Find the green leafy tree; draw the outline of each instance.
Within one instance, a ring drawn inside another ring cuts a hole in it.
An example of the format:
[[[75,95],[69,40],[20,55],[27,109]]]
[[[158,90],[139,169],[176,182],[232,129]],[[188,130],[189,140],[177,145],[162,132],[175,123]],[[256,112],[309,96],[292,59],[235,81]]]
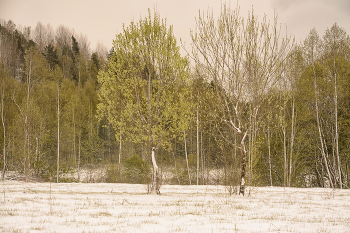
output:
[[[167,26],[166,20],[161,20],[159,14],[155,13],[153,18],[149,9],[149,16],[136,23],[132,22],[129,27],[123,28],[123,32],[118,34],[114,42],[115,53],[110,60],[107,71],[99,73],[98,80],[101,85],[100,96],[99,115],[106,115],[117,133],[125,123],[129,123],[130,127],[125,129],[127,136],[140,143],[147,143],[153,166],[152,193],[159,193],[160,177],[155,152],[160,147],[169,147],[170,139],[177,132],[183,132],[186,109],[186,83],[189,76],[188,59],[181,57],[172,28]]]
[[[0,140],[2,147],[0,158],[0,162],[2,171],[2,179],[5,180],[5,173],[9,166],[8,167],[7,161],[9,161],[8,143],[10,141],[9,136],[11,134],[10,127],[13,123],[13,119],[16,111],[14,111],[15,106],[11,99],[13,91],[19,83],[10,76],[6,67],[0,58],[0,111],[1,129]]]
[[[43,56],[33,47],[32,47],[25,52],[24,75],[25,80],[13,94],[12,98],[18,109],[19,113],[16,117],[18,122],[17,131],[18,135],[20,135],[18,144],[22,150],[21,155],[19,155],[23,162],[23,169],[27,180],[31,175],[35,152],[36,150],[34,142],[37,138],[37,134],[42,128],[39,127],[43,119],[43,114],[38,105],[38,98],[37,93],[45,79],[49,74],[47,67],[47,64]]]

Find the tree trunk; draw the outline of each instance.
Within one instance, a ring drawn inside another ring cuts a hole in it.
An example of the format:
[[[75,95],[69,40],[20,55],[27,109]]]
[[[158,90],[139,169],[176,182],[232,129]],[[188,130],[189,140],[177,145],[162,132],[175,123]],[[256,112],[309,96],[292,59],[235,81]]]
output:
[[[294,107],[294,95],[292,98],[292,112],[291,133],[291,138],[290,153],[289,168],[289,172],[288,187],[292,186],[291,185],[292,171],[292,159],[293,153],[294,137]]]
[[[253,149],[253,137],[252,130],[253,126],[252,119],[252,115],[250,112],[249,120],[249,124],[251,127],[249,128],[248,141],[248,165],[249,163],[248,172],[248,186],[251,186],[251,175],[252,177],[251,165]]]
[[[241,167],[242,165],[241,172],[241,176],[240,189],[239,194],[242,194],[244,197],[245,189],[245,185],[246,167],[246,154],[245,143],[244,141],[247,135],[248,131],[248,129],[245,134],[241,140],[241,148],[242,158],[242,162]],[[242,136],[242,133],[241,134]]]
[[[119,143],[119,149],[118,162],[119,166],[121,162],[121,157],[122,143],[122,134],[121,136],[122,132],[122,129],[120,128]]]
[[[151,154],[153,169],[152,186],[151,194],[160,194],[160,190],[159,192],[160,187],[159,170],[159,169],[156,162],[155,155],[155,148],[152,144],[151,153]]]
[[[286,128],[284,124],[283,126],[283,149],[284,165],[284,179],[283,186],[285,187],[287,186],[288,174],[287,156],[286,147]]]
[[[3,181],[5,180],[6,162],[6,129],[5,125],[4,110],[4,89],[2,91],[1,102],[2,102],[1,109],[1,117],[3,129],[3,161],[3,166],[2,177]],[[4,85],[3,84],[3,89],[4,87]]]
[[[186,135],[184,130],[184,137],[185,151],[186,163],[187,165],[188,175],[190,186],[191,184],[191,180],[189,167],[188,158],[187,150]]]
[[[89,135],[88,133],[89,137],[89,144],[90,164],[93,165],[95,163],[93,153],[93,149],[92,151],[93,145],[93,130],[92,113],[92,101],[90,98],[89,103]]]
[[[323,139],[319,117],[318,101],[317,94],[317,87],[316,78],[316,74],[314,74],[314,79],[315,97],[315,102],[316,114],[316,118],[319,135],[319,137],[321,145],[321,152],[324,162],[327,173],[331,187],[331,188],[335,188],[334,187],[328,164],[328,163],[325,152]]]
[[[198,105],[197,108],[197,186],[199,183],[199,114]]]
[[[246,153],[245,149],[241,149],[242,157],[242,162],[241,175],[240,190],[239,194],[242,194],[244,197],[245,188],[245,184],[246,162]]]
[[[338,143],[339,139],[338,126],[338,119],[337,114],[338,116],[337,105],[337,76],[335,71],[334,75],[335,79],[335,95],[334,99],[335,105],[335,140],[336,152],[338,168],[338,173],[340,189],[342,189],[342,180],[341,169],[341,165],[339,153],[339,147]],[[334,61],[334,70],[335,68],[335,59]],[[333,168],[336,169],[336,167]]]
[[[28,174],[27,159],[27,134],[26,119],[25,121],[25,129],[24,142],[23,146],[24,158],[24,167],[25,181],[28,182]]]
[[[204,185],[205,184],[204,179],[204,172],[205,168],[204,159],[205,161],[203,150],[203,133],[201,130],[201,162],[202,168],[201,170],[202,174],[201,172],[202,181],[202,185]]]
[[[271,158],[271,152],[270,137],[270,127],[268,124],[268,148],[269,164],[269,170],[270,182],[270,186],[273,186],[272,177],[272,173]]]
[[[58,83],[57,92],[58,90],[57,95],[57,128],[58,126],[57,133],[57,165],[57,169],[56,173],[57,183],[59,183],[59,169],[60,151],[60,104],[59,97],[60,99],[59,89],[59,85]]]
[[[79,130],[78,148],[78,157],[77,168],[78,178],[78,182],[80,182],[80,168],[81,152],[81,127]]]
[[[29,127],[28,119],[30,96],[30,91],[31,79],[32,65],[32,61],[30,61],[29,68],[29,73],[27,77],[27,98],[26,102],[25,121],[25,146],[24,144],[26,154],[25,163],[25,171],[26,181],[27,183],[29,179],[30,165],[30,146]]]
[[[82,127],[83,116],[82,113],[82,107],[80,104],[79,109],[79,124],[78,141],[78,157],[77,168],[78,178],[78,182],[80,182],[81,174],[80,168],[81,160],[81,145]],[[82,92],[81,83],[82,82],[79,82],[78,85],[78,99],[82,104],[81,90]]]
[[[284,167],[284,177],[283,186],[285,187],[287,186],[288,176],[288,167],[286,145],[286,134],[285,111],[286,106],[285,103],[285,96],[283,96],[283,121],[282,125],[283,135],[283,149]]]
[[[74,105],[72,108],[72,113],[73,129],[73,153],[75,165],[77,164],[76,155],[76,129],[75,116]]]

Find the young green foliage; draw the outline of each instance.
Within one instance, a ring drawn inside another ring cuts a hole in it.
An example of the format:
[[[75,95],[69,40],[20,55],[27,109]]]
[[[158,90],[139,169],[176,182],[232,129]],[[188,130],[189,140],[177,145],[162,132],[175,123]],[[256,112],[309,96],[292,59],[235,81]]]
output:
[[[99,73],[98,78],[101,88],[99,93],[101,102],[98,107],[99,115],[102,116],[106,115],[116,132],[124,133],[126,137],[138,142],[148,143],[150,152],[152,151],[153,170],[158,172],[153,151],[160,147],[167,148],[170,140],[177,132],[181,132],[186,125],[185,120],[188,107],[186,101],[189,91],[185,88],[189,75],[189,64],[187,58],[181,57],[173,32],[172,26],[168,27],[165,20],[161,20],[157,12],[152,16],[149,9],[149,15],[137,23],[133,22],[127,27],[123,27],[123,32],[117,35],[113,43],[115,52],[110,59],[107,70]],[[156,179],[154,173],[153,182]]]

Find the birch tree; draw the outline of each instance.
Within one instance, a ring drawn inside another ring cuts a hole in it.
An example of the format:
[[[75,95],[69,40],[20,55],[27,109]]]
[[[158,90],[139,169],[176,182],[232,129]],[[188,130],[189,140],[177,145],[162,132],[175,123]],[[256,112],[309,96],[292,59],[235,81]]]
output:
[[[3,157],[3,167],[2,176],[3,182],[5,178],[6,164],[6,127],[5,123],[4,106],[5,92],[5,88],[4,83],[5,85],[4,79],[6,78],[2,77],[1,78],[3,79],[1,85],[0,93],[1,109],[1,118],[3,129],[3,153],[1,157]]]
[[[296,97],[296,84],[297,80],[301,75],[303,66],[302,63],[302,57],[300,49],[297,45],[291,53],[286,63],[287,69],[286,75],[289,87],[289,91],[291,96],[291,113],[290,140],[289,163],[289,169],[288,182],[287,184],[290,188],[292,180],[293,166],[295,164],[296,156],[294,156],[294,146],[296,131],[296,115],[295,113],[296,109],[295,105]]]
[[[22,99],[22,102],[18,102],[14,92],[12,98],[16,105],[20,113],[22,119],[23,129],[23,169],[26,176],[26,182],[28,179],[31,174],[31,148],[33,144],[32,141],[33,130],[31,128],[39,119],[35,116],[39,112],[37,104],[34,97],[35,93],[35,89],[38,85],[48,74],[47,65],[45,60],[38,52],[34,47],[32,47],[26,51],[24,68],[25,82],[23,83],[24,95]]]
[[[2,130],[3,142],[2,155],[0,155],[0,161],[3,160],[2,175],[2,179],[4,182],[7,163],[6,165],[7,159],[7,149],[6,151],[7,136],[8,134],[6,130],[7,130],[8,122],[7,118],[9,117],[9,112],[7,111],[9,103],[9,90],[13,89],[13,81],[10,77],[4,65],[0,58],[0,114],[1,118],[0,119],[2,123]]]
[[[323,38],[324,44],[323,42],[325,68],[327,69],[328,76],[333,79],[334,87],[334,126],[335,130],[334,135],[334,150],[336,155],[337,163],[337,167],[334,162],[333,166],[336,171],[339,183],[339,186],[342,190],[342,182],[341,161],[339,153],[339,147],[338,112],[338,107],[339,83],[342,83],[343,75],[342,69],[346,69],[343,65],[347,55],[346,53],[349,52],[349,46],[347,43],[349,37],[347,35],[345,31],[336,24],[335,24],[329,29],[327,29]]]
[[[320,87],[319,79],[323,76],[322,68],[319,64],[318,61],[321,55],[321,50],[322,42],[316,30],[312,29],[307,37],[304,42],[304,55],[306,60],[308,64],[312,68],[313,80],[314,93],[315,103],[315,112],[319,139],[320,145],[320,149],[323,161],[326,171],[329,182],[331,187],[334,188],[334,186],[330,168],[329,161],[329,157],[325,138],[322,125],[320,113],[320,108],[319,104],[320,94],[319,95],[320,90],[319,85]]]
[[[208,12],[206,16],[200,13],[196,21],[196,30],[191,32],[192,40],[192,44],[193,58],[196,64],[196,71],[209,81],[213,81],[217,87],[218,104],[220,105],[221,111],[217,116],[219,120],[227,124],[230,128],[236,132],[240,142],[239,148],[241,153],[241,168],[240,189],[239,193],[244,195],[246,171],[246,141],[249,130],[251,126],[247,114],[247,106],[251,105],[252,118],[256,119],[263,96],[273,87],[280,76],[282,72],[282,64],[286,57],[292,47],[292,42],[291,38],[283,38],[280,36],[281,30],[277,22],[277,17],[276,15],[271,23],[264,16],[260,23],[253,11],[249,13],[247,19],[243,19],[239,13],[239,7],[232,10],[224,4],[222,7],[221,13],[216,21],[212,13]]]

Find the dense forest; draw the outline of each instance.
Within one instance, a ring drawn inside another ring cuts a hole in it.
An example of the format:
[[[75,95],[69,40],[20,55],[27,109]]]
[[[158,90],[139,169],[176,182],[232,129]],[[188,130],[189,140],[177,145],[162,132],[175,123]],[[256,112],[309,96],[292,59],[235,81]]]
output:
[[[224,184],[230,193],[244,193],[244,186],[276,186],[349,188],[350,182],[350,39],[346,32],[336,23],[320,35],[314,28],[302,42],[295,42],[293,37],[284,37],[276,18],[271,22],[263,18],[259,21],[253,13],[242,19],[237,9],[230,9],[224,5],[218,19],[209,12],[196,17],[196,28],[191,31],[192,47],[187,56],[183,56],[171,26],[156,12],[149,11],[148,16],[123,27],[122,32],[117,35],[110,50],[100,45],[92,52],[87,38],[62,24],[55,29],[39,22],[35,28],[16,26],[13,21],[0,20],[0,135],[2,179],[15,179],[63,182],[116,182],[149,183],[152,192],[159,192],[160,184]],[[83,179],[83,172],[103,174],[97,179]]]

